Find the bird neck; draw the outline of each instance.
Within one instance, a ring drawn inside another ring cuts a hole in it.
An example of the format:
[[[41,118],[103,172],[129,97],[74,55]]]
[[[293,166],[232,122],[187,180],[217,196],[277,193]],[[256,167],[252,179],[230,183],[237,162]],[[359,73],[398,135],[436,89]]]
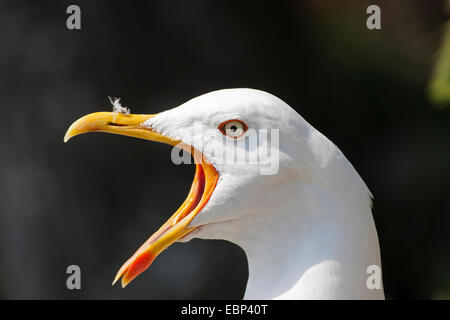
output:
[[[373,265],[381,267],[378,239],[370,208],[370,200],[361,198],[361,192],[348,190],[333,192],[314,185],[300,185],[301,190],[289,189],[297,195],[291,203],[286,203],[277,211],[270,214],[252,215],[247,216],[234,227],[234,231],[229,240],[241,246],[246,253],[249,266],[249,278],[244,299],[371,299],[384,298],[383,289],[368,289],[367,284],[368,277],[367,268]],[[245,230],[238,226],[251,226]]]

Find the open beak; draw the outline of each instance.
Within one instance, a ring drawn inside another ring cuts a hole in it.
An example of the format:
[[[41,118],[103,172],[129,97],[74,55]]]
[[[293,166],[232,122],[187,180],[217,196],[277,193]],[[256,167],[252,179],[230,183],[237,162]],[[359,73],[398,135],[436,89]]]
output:
[[[197,227],[189,227],[190,223],[206,204],[215,189],[219,176],[213,165],[192,147],[180,141],[171,139],[143,125],[145,121],[156,115],[139,115],[110,112],[99,112],[87,115],[74,122],[68,130],[64,138],[64,142],[77,135],[89,132],[104,132],[123,135],[165,143],[182,148],[193,155],[196,165],[195,177],[188,196],[180,207],[159,230],[150,237],[120,269],[113,282],[113,286],[122,276],[122,287],[124,287],[150,266],[153,261],[162,251],[181,238],[193,231]]]

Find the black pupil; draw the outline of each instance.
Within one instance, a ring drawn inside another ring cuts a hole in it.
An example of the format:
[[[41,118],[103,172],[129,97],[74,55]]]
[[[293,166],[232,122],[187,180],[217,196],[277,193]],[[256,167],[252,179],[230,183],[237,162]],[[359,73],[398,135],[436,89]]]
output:
[[[237,130],[237,126],[234,125],[229,128],[234,132]]]

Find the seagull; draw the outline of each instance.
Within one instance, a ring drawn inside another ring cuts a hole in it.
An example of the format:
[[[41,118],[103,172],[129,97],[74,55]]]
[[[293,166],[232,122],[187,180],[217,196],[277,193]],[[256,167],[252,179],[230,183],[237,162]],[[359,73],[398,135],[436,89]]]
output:
[[[194,238],[207,239],[223,239],[236,244],[244,250],[248,261],[249,275],[244,299],[385,299],[382,284],[375,288],[369,285],[370,270],[382,270],[378,237],[372,214],[372,195],[362,179],[337,146],[307,122],[289,105],[272,94],[256,89],[238,88],[214,91],[194,98],[175,108],[156,114],[132,114],[128,112],[95,112],[80,118],[71,125],[64,138],[64,142],[77,135],[90,132],[105,132],[165,143],[175,147],[175,155],[186,153],[195,161],[196,171],[188,197],[177,211],[122,266],[115,277],[113,285],[120,279],[123,288],[149,267],[157,256],[174,242],[185,242]]]

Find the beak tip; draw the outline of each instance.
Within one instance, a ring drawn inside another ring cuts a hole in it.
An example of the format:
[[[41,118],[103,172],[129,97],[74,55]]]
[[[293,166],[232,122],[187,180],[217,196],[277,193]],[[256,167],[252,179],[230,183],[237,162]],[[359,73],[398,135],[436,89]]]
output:
[[[112,286],[114,286],[120,278],[121,275],[119,274],[117,274],[112,283]]]
[[[73,124],[66,132],[63,139],[64,143],[67,143],[70,139],[76,135],[78,135],[72,130]]]

